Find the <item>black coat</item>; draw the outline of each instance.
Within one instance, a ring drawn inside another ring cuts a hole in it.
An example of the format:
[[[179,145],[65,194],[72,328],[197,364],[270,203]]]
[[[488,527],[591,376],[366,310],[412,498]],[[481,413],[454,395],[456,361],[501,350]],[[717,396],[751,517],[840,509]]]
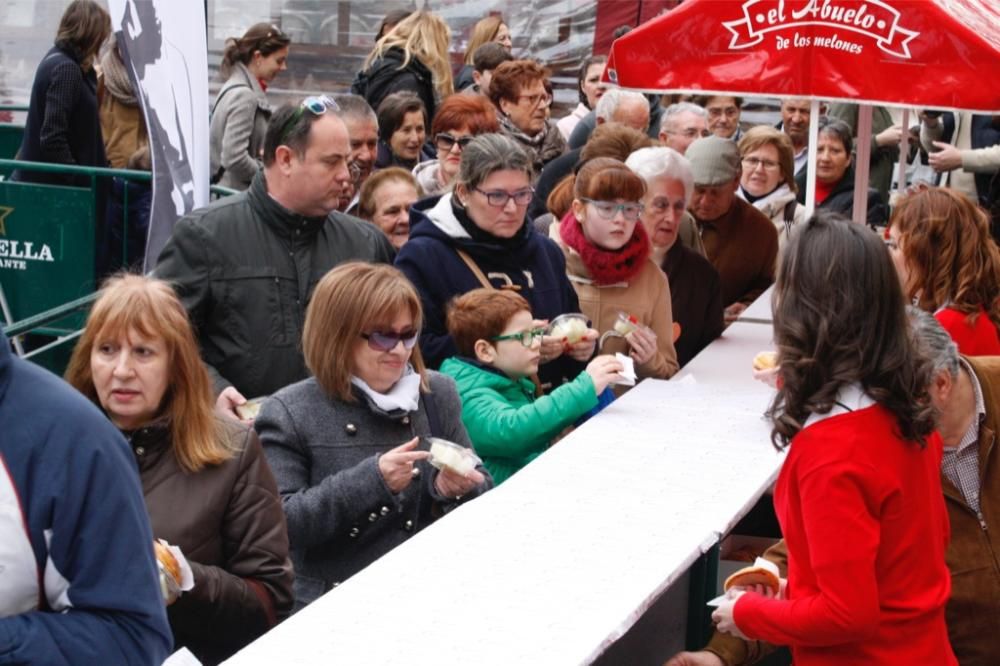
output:
[[[20,160],[82,166],[107,167],[107,162],[99,118],[97,98],[97,79],[93,69],[86,73],[80,68],[81,57],[69,44],[58,43],[47,53],[38,66],[32,88],[25,130],[18,156]],[[12,179],[27,182],[85,186],[90,186],[90,177],[42,173],[25,170],[13,172]]]
[[[431,71],[415,56],[403,67],[405,53],[401,48],[393,47],[386,51],[382,57],[373,61],[369,68],[359,73],[352,84],[351,92],[363,96],[374,110],[378,111],[378,105],[391,93],[406,91],[416,93],[423,103],[427,111],[428,126],[433,118],[437,108],[433,77]]]
[[[674,343],[679,366],[682,367],[722,333],[724,328],[724,308],[722,300],[721,280],[717,271],[705,257],[688,248],[678,239],[668,252],[661,267],[667,275],[671,294],[673,320],[681,326],[681,335]]]
[[[300,346],[306,309],[316,284],[327,271],[348,260],[391,263],[394,251],[383,233],[373,224],[336,212],[320,218],[304,217],[286,209],[268,195],[263,173],[258,171],[248,191],[224,199],[181,218],[159,257],[155,275],[172,283],[189,314],[199,340],[202,356],[213,378],[216,394],[231,383],[247,398],[267,395],[308,376]]]
[[[853,213],[855,170],[851,165],[826,199],[816,206],[817,210],[828,210],[840,213],[851,219]],[[867,191],[868,202],[867,223],[872,227],[886,225],[888,218],[888,213],[877,190],[869,187]],[[805,205],[806,181],[807,170],[803,169],[796,177],[798,188],[798,202]]]

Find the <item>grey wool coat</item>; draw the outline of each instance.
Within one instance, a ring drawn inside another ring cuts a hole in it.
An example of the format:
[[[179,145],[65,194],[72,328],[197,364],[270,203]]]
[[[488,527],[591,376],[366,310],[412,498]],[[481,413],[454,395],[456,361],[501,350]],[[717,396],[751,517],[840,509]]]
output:
[[[246,191],[260,166],[259,156],[263,148],[266,129],[272,113],[272,109],[258,81],[242,63],[236,63],[229,78],[220,90],[212,109],[210,125],[210,174],[213,181],[223,186]]]
[[[388,552],[444,514],[492,487],[492,479],[482,466],[477,467],[487,481],[460,499],[440,496],[433,487],[438,471],[425,461],[418,461],[419,476],[397,496],[388,489],[378,469],[378,456],[420,435],[419,450],[428,450],[427,436],[434,435],[471,448],[471,443],[461,420],[461,404],[453,379],[428,370],[430,394],[422,393],[417,411],[387,413],[374,406],[361,391],[355,390],[358,401],[352,404],[328,397],[313,377],[291,385],[277,392],[263,404],[255,424],[280,491],[287,520],[292,559],[295,571],[296,611]],[[428,415],[428,402],[432,403],[432,415]]]

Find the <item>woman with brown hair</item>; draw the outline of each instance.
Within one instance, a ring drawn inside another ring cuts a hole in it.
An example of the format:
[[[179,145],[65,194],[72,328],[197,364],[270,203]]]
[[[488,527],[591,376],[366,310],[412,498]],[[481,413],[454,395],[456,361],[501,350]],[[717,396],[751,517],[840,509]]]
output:
[[[420,163],[434,159],[425,140],[429,120],[425,106],[416,94],[409,92],[396,92],[383,99],[377,110],[379,140],[374,166],[375,170],[394,166],[412,170]]]
[[[496,108],[502,133],[515,140],[531,155],[534,172],[539,174],[543,166],[565,152],[567,146],[566,141],[553,122],[549,119],[552,100],[551,88],[548,80],[549,70],[531,60],[516,60],[503,63],[494,70],[489,89],[490,100]]]
[[[566,258],[566,270],[580,301],[581,311],[589,317],[602,336],[601,354],[628,351],[636,364],[636,374],[640,377],[669,378],[678,370],[678,362],[673,344],[674,332],[669,285],[666,276],[650,258],[650,241],[640,220],[646,187],[642,179],[621,162],[611,158],[597,158],[585,163],[575,176],[571,209],[558,225],[550,227],[550,237],[558,243]],[[625,333],[618,322],[625,322]]]
[[[410,14],[382,37],[365,60],[362,70],[352,83],[351,92],[363,96],[373,109],[378,109],[383,99],[395,92],[408,91],[418,95],[430,119],[435,115],[438,102],[454,92],[451,68],[449,57],[450,31],[446,23],[435,14],[425,11],[417,11]]]
[[[110,17],[105,9],[93,0],[74,0],[67,7],[61,18],[54,45],[39,63],[32,87],[24,135],[17,156],[19,160],[79,166],[106,167],[107,161],[99,117],[96,76],[94,62],[103,44],[111,33]],[[10,178],[17,181],[91,187],[91,177],[84,175],[49,174],[17,169]]]
[[[477,135],[498,132],[499,128],[494,109],[488,100],[480,95],[451,95],[441,104],[431,126],[431,140],[437,150],[437,159],[420,163],[412,170],[425,197],[440,195],[449,188],[458,172],[463,148]]]
[[[250,27],[242,37],[227,39],[219,74],[227,79],[217,96],[212,108],[210,131],[210,172],[213,183],[240,190],[246,190],[260,167],[265,133],[273,110],[265,95],[268,86],[278,74],[287,69],[290,39],[279,28],[267,23],[259,23]]]
[[[788,548],[788,579],[777,594],[748,588],[733,591],[712,616],[722,632],[790,647],[795,665],[927,663],[957,665],[949,644],[944,613],[950,590],[950,576],[945,561],[949,527],[941,489],[942,440],[935,431],[934,413],[928,392],[933,366],[917,349],[907,321],[902,293],[886,248],[871,231],[838,215],[820,212],[793,234],[780,267],[773,300],[774,328],[781,385],[767,414],[773,424],[772,441],[778,449],[789,449],[774,490],[775,508]]]
[[[1000,355],[1000,251],[990,233],[990,222],[986,213],[960,193],[947,188],[927,188],[903,198],[893,213],[887,235],[887,241],[906,297],[912,298],[921,309],[932,313],[953,338],[963,355]]]
[[[464,475],[447,467],[439,470],[428,463],[429,437],[439,437],[469,449],[471,445],[461,419],[461,403],[452,379],[425,369],[416,344],[422,321],[421,301],[413,287],[399,271],[389,266],[354,262],[339,265],[320,280],[308,306],[302,340],[304,356],[313,377],[281,389],[265,402],[255,424],[278,482],[288,522],[295,572],[295,608],[307,605],[460,504],[486,491],[493,483],[481,465]]]
[[[784,132],[769,126],[756,126],[747,131],[738,143],[742,165],[740,186],[737,190],[737,195],[765,214],[774,224],[778,232],[779,246],[783,248],[790,235],[794,225],[804,223],[806,216],[806,208],[795,199],[798,189],[795,179],[794,150],[790,137]]]
[[[475,83],[473,75],[474,67],[474,56],[477,49],[487,43],[496,43],[502,46],[509,54],[512,49],[512,39],[510,31],[501,15],[495,14],[479,20],[472,29],[466,49],[463,61],[463,66],[456,77],[455,86],[455,91],[461,91],[471,86]]]
[[[398,167],[389,167],[374,172],[363,184],[359,195],[358,212],[359,217],[370,221],[384,232],[397,252],[409,238],[409,209],[419,199],[417,182],[411,172]]]
[[[219,663],[268,630],[291,609],[292,568],[288,558],[288,537],[274,479],[267,465],[259,441],[251,427],[214,414],[210,382],[185,310],[168,283],[147,277],[122,274],[107,281],[93,307],[65,374],[68,382],[97,405],[124,434],[135,454],[154,537],[179,547],[193,574],[193,587],[170,604],[167,610],[176,648],[186,646],[204,663]]]

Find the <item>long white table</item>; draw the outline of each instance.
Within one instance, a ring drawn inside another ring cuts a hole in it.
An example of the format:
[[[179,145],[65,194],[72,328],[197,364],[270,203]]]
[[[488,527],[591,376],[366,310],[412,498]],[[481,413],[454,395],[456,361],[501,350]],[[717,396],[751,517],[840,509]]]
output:
[[[772,285],[739,316],[739,321],[761,323],[772,323],[772,313],[771,309],[774,286]]]
[[[769,428],[762,417],[772,391],[749,377],[753,354],[770,346],[770,326],[736,323],[671,382],[646,380],[498,488],[436,522],[233,657],[227,664],[465,665],[588,664],[628,630],[658,596],[745,514],[775,478],[782,459],[769,444]]]

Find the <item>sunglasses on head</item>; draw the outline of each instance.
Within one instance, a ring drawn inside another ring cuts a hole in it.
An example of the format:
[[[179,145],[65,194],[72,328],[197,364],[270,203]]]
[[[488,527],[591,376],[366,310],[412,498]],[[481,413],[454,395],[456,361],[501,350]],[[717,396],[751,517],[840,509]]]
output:
[[[406,350],[410,350],[415,346],[418,336],[418,331],[412,330],[401,331],[403,332],[383,331],[374,331],[370,333],[361,333],[359,336],[368,341],[368,346],[375,351],[386,352],[392,351],[401,342]]]
[[[339,105],[333,99],[326,95],[306,97],[285,123],[281,131],[279,143],[283,142],[292,129],[297,126],[299,121],[307,110],[314,115],[319,116],[323,115],[329,109],[336,112],[340,111]]]

